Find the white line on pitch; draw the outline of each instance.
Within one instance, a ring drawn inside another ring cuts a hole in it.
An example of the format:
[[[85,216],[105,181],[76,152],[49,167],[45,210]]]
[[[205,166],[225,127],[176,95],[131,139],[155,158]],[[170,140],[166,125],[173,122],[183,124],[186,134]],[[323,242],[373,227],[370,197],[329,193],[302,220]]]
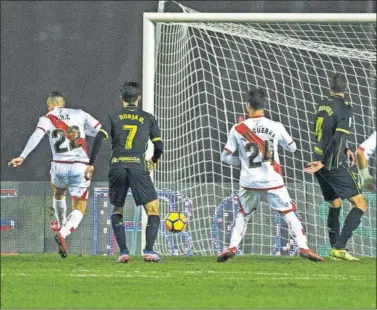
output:
[[[59,277],[75,277],[82,278],[86,277],[90,278],[92,277],[107,278],[112,278],[116,277],[121,278],[169,278],[176,277],[176,274],[166,273],[162,275],[134,274],[125,274],[127,273],[119,274],[92,274],[60,274]],[[317,275],[313,277],[313,275],[307,276],[297,276],[299,277],[286,276],[286,274],[283,276],[278,276],[278,273],[273,273],[275,277],[271,277],[271,274],[267,273],[261,273],[267,276],[263,277],[252,277],[253,280],[262,280],[266,279],[270,280],[325,280],[330,277],[327,275]],[[27,277],[31,277],[40,275],[41,274],[12,273],[2,273],[1,277],[9,276],[12,277],[16,276]],[[360,277],[352,276],[330,276],[334,279],[345,280],[360,280]],[[237,277],[231,277],[230,279],[240,280],[243,278]]]

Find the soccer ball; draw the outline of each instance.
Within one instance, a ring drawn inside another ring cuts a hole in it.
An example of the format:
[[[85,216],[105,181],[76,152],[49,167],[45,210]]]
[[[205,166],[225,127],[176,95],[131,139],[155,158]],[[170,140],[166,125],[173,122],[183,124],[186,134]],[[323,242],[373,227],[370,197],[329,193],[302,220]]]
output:
[[[183,214],[179,212],[170,212],[165,220],[165,226],[168,231],[173,232],[179,232],[183,231],[186,226],[187,221],[184,215],[185,214]]]

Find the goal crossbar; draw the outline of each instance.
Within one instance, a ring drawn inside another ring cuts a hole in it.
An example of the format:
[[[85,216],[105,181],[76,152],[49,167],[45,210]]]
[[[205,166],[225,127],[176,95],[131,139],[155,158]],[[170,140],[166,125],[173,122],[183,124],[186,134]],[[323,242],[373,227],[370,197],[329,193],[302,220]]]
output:
[[[261,23],[278,22],[293,22],[291,23],[300,22],[317,22],[338,23],[345,22],[349,23],[358,22],[367,22],[371,23],[376,22],[376,13],[160,13],[156,12],[149,13],[149,12],[144,14],[144,19],[153,22],[257,22]]]
[[[143,108],[148,112],[153,114],[154,96],[154,84],[155,54],[155,23],[162,22],[230,22],[256,22],[265,23],[272,22],[277,23],[281,22],[292,23],[319,22],[336,23],[376,23],[377,13],[174,13],[152,12],[146,12],[143,16]]]

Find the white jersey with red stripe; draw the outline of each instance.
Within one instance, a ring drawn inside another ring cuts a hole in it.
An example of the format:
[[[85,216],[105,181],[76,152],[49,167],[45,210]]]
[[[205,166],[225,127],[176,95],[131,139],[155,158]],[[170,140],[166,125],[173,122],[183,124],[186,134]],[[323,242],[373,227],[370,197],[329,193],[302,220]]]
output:
[[[374,131],[369,138],[362,143],[359,147],[359,149],[363,151],[366,159],[369,160],[370,156],[371,156],[375,153],[376,149],[376,131]]]
[[[37,127],[44,131],[48,135],[53,156],[53,161],[70,162],[77,162],[88,163],[89,159],[87,151],[87,144],[85,138],[87,136],[95,136],[101,128],[101,124],[89,114],[80,109],[74,109],[58,107],[49,112],[48,114],[40,118]]]
[[[293,139],[287,132],[282,124],[263,117],[257,117],[255,118],[250,118],[240,123],[233,126],[229,134],[225,149],[227,151],[233,153],[238,150],[241,165],[240,186],[246,189],[266,190],[271,189],[278,188],[284,185],[278,154],[278,147],[279,143],[285,149],[292,152],[296,151],[296,145]]]

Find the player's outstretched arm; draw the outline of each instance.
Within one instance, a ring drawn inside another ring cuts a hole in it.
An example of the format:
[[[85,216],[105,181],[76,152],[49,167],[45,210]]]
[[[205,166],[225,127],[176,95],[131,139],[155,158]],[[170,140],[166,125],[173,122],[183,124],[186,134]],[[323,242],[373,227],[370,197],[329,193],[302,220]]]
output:
[[[161,138],[154,138],[156,139],[152,139],[152,140],[154,147],[154,152],[153,156],[149,159],[147,161],[147,169],[148,173],[150,173],[154,170],[155,170],[157,162],[161,156],[162,155],[164,146],[162,140],[161,142]]]
[[[162,154],[164,149],[164,145],[162,141],[161,135],[161,131],[158,124],[156,119],[152,116],[150,119],[150,130],[149,137],[152,142],[154,146],[154,151],[153,156],[149,159],[147,161],[147,169],[148,173],[150,173],[154,170],[157,163]]]
[[[229,165],[238,167],[242,164],[241,163],[240,159],[235,157],[232,155],[238,148],[238,146],[236,136],[235,126],[233,126],[229,133],[227,142],[221,155],[221,161]]]
[[[154,145],[154,153],[151,159],[151,160],[155,165],[161,156],[163,152],[163,141],[162,143],[161,139],[157,140],[153,139],[152,141]],[[154,140],[156,141],[153,141]]]
[[[279,143],[284,149],[285,150],[290,152],[294,152],[297,150],[297,146],[294,140],[289,133],[288,133],[283,125],[281,125],[281,129],[280,133]]]
[[[373,154],[375,152],[376,148],[376,132],[374,132],[369,138],[360,145],[356,152],[356,161],[361,179],[362,185],[364,188],[369,189],[374,189],[374,186],[373,177],[370,175],[368,165],[369,156]]]
[[[95,137],[92,148],[90,156],[89,164],[86,169],[85,174],[85,179],[90,180],[94,171],[94,164],[97,156],[102,144],[102,141],[108,139],[108,134],[106,130],[102,128],[101,128],[97,135]]]
[[[156,164],[158,160],[161,156],[162,155],[164,146],[161,137],[161,131],[158,124],[157,120],[152,116],[150,119],[150,132],[149,137],[152,142],[154,145],[154,153],[151,159],[152,163]]]
[[[25,147],[20,156],[12,159],[8,164],[9,166],[16,167],[20,167],[23,163],[27,156],[35,149],[42,139],[44,137],[45,133],[44,129],[37,127],[33,134],[30,137]]]

